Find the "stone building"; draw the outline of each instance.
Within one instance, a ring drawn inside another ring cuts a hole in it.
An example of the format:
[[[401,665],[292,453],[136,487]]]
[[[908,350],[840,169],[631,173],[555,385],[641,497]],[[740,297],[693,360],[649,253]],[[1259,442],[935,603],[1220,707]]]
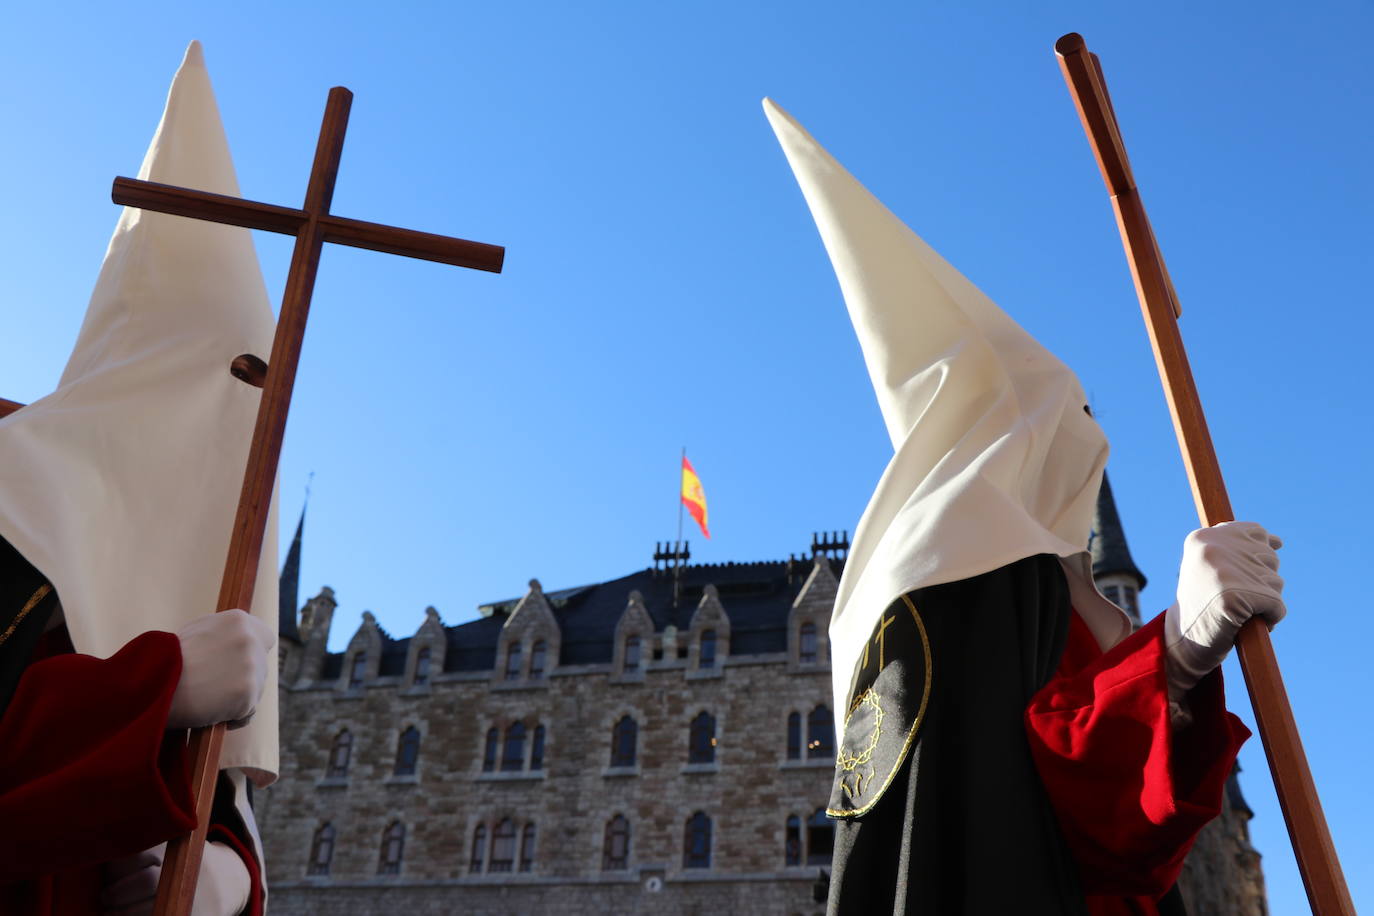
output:
[[[414,636],[393,639],[368,612],[342,654],[326,651],[337,602],[328,587],[294,612],[300,529],[284,573],[281,655],[282,774],[279,783],[256,798],[274,914],[358,914],[402,910],[407,914],[821,913],[834,829],[824,814],[833,771],[834,733],[827,628],[848,541],[841,537],[813,538],[809,559],[678,567],[672,552],[656,551],[654,566],[608,583],[547,592],[534,580],[521,598],[482,606],[477,621],[446,627],[432,607]],[[1263,879],[1245,827],[1249,816],[1233,778],[1229,806],[1190,859],[1184,887],[1196,913],[1264,914]],[[1093,545],[1098,580],[1131,608],[1145,580],[1132,561],[1105,483]]]

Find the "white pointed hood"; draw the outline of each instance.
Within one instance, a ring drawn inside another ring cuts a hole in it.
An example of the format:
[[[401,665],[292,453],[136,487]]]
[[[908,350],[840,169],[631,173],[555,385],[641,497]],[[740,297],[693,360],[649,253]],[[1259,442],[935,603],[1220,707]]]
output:
[[[230,376],[229,364],[240,353],[268,357],[275,323],[249,230],[133,209],[124,209],[116,226],[79,337],[56,391],[0,421],[0,533],[54,583],[76,651],[107,658],[133,637],[148,630],[174,631],[215,608],[261,391]],[[192,42],[173,81],[162,119],[138,175],[142,179],[238,196],[238,185],[199,44]],[[271,664],[265,690],[252,723],[227,735],[221,766],[251,768],[260,782],[274,777],[278,769],[276,664]],[[277,509],[274,495],[252,610],[277,630],[275,585]]]
[[[1035,554],[1065,557],[1075,607],[1105,647],[1129,633],[1129,619],[1095,591],[1086,549],[1108,447],[1100,428],[1085,411],[1086,397],[1074,374],[890,212],[778,106],[766,99],[763,106],[804,194],[836,272],[895,451],[858,526],[841,581],[830,628],[837,711],[844,710],[854,666],[880,614],[900,595],[921,587],[962,580]]]

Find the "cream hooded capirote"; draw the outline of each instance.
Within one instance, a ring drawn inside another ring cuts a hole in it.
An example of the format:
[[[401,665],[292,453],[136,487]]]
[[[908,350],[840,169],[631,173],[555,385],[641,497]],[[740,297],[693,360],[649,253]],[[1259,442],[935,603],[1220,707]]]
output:
[[[0,421],[0,533],[54,583],[76,651],[106,658],[138,634],[151,630],[173,631],[215,608],[261,391],[230,376],[230,362],[243,353],[268,357],[275,324],[249,230],[126,208],[116,226],[79,337],[56,391]],[[237,180],[199,44],[192,42],[172,84],[162,118],[138,175],[143,179],[238,196]],[[278,773],[277,666],[270,663],[264,692],[249,726],[228,732],[220,765],[246,768],[262,784]],[[277,512],[274,497],[251,611],[276,629],[275,572]]]
[[[1100,428],[1085,411],[1086,395],[1074,374],[890,212],[783,110],[767,99],[763,106],[807,201],[839,281],[895,452],[858,524],[838,591],[830,627],[836,711],[844,712],[856,663],[880,615],[897,597],[918,588],[967,579],[1029,556],[1049,554],[1063,558],[1074,606],[1104,648],[1131,632],[1128,617],[1095,590],[1087,546],[1108,447]]]

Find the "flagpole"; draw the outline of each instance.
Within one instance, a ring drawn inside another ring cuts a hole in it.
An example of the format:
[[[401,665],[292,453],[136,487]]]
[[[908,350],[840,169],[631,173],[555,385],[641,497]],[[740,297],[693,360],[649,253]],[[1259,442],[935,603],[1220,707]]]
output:
[[[678,480],[677,487],[677,505],[678,513],[677,540],[674,545],[674,607],[676,608],[680,595],[680,571],[682,563],[681,551],[683,523],[682,476],[682,470],[686,462],[684,445],[681,451],[681,456],[677,471]]]
[[[1199,515],[1203,524],[1208,526],[1235,519],[1177,324],[1181,309],[1133,177],[1099,62],[1076,32],[1061,37],[1056,44],[1060,65],[1109,191]],[[1240,629],[1236,642],[1239,658],[1294,851],[1313,913],[1322,916],[1355,913],[1292,713],[1267,628],[1256,617]]]

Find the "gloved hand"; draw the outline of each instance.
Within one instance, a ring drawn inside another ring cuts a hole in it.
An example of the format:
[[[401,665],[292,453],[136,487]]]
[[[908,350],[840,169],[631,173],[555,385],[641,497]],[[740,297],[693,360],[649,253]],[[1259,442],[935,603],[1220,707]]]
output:
[[[153,911],[166,843],[132,856],[106,863],[103,868],[104,886],[101,893],[100,902],[104,913],[121,916],[149,916]],[[235,916],[247,906],[251,887],[249,872],[237,853],[224,844],[211,842],[205,845],[191,916]]]
[[[1242,625],[1257,614],[1273,626],[1287,614],[1281,595],[1283,581],[1277,572],[1279,561],[1276,551],[1283,542],[1258,524],[1247,522],[1229,522],[1194,531],[1186,538],[1178,583],[1177,602],[1166,611],[1165,624],[1168,680],[1171,699],[1177,701],[1203,677],[1221,664],[1230,650]]]
[[[268,655],[275,643],[275,635],[269,625],[240,609],[205,615],[178,630],[182,656],[182,673],[172,701],[167,728],[172,729],[196,727],[223,722],[243,722],[253,711],[262,692],[268,670]]]

